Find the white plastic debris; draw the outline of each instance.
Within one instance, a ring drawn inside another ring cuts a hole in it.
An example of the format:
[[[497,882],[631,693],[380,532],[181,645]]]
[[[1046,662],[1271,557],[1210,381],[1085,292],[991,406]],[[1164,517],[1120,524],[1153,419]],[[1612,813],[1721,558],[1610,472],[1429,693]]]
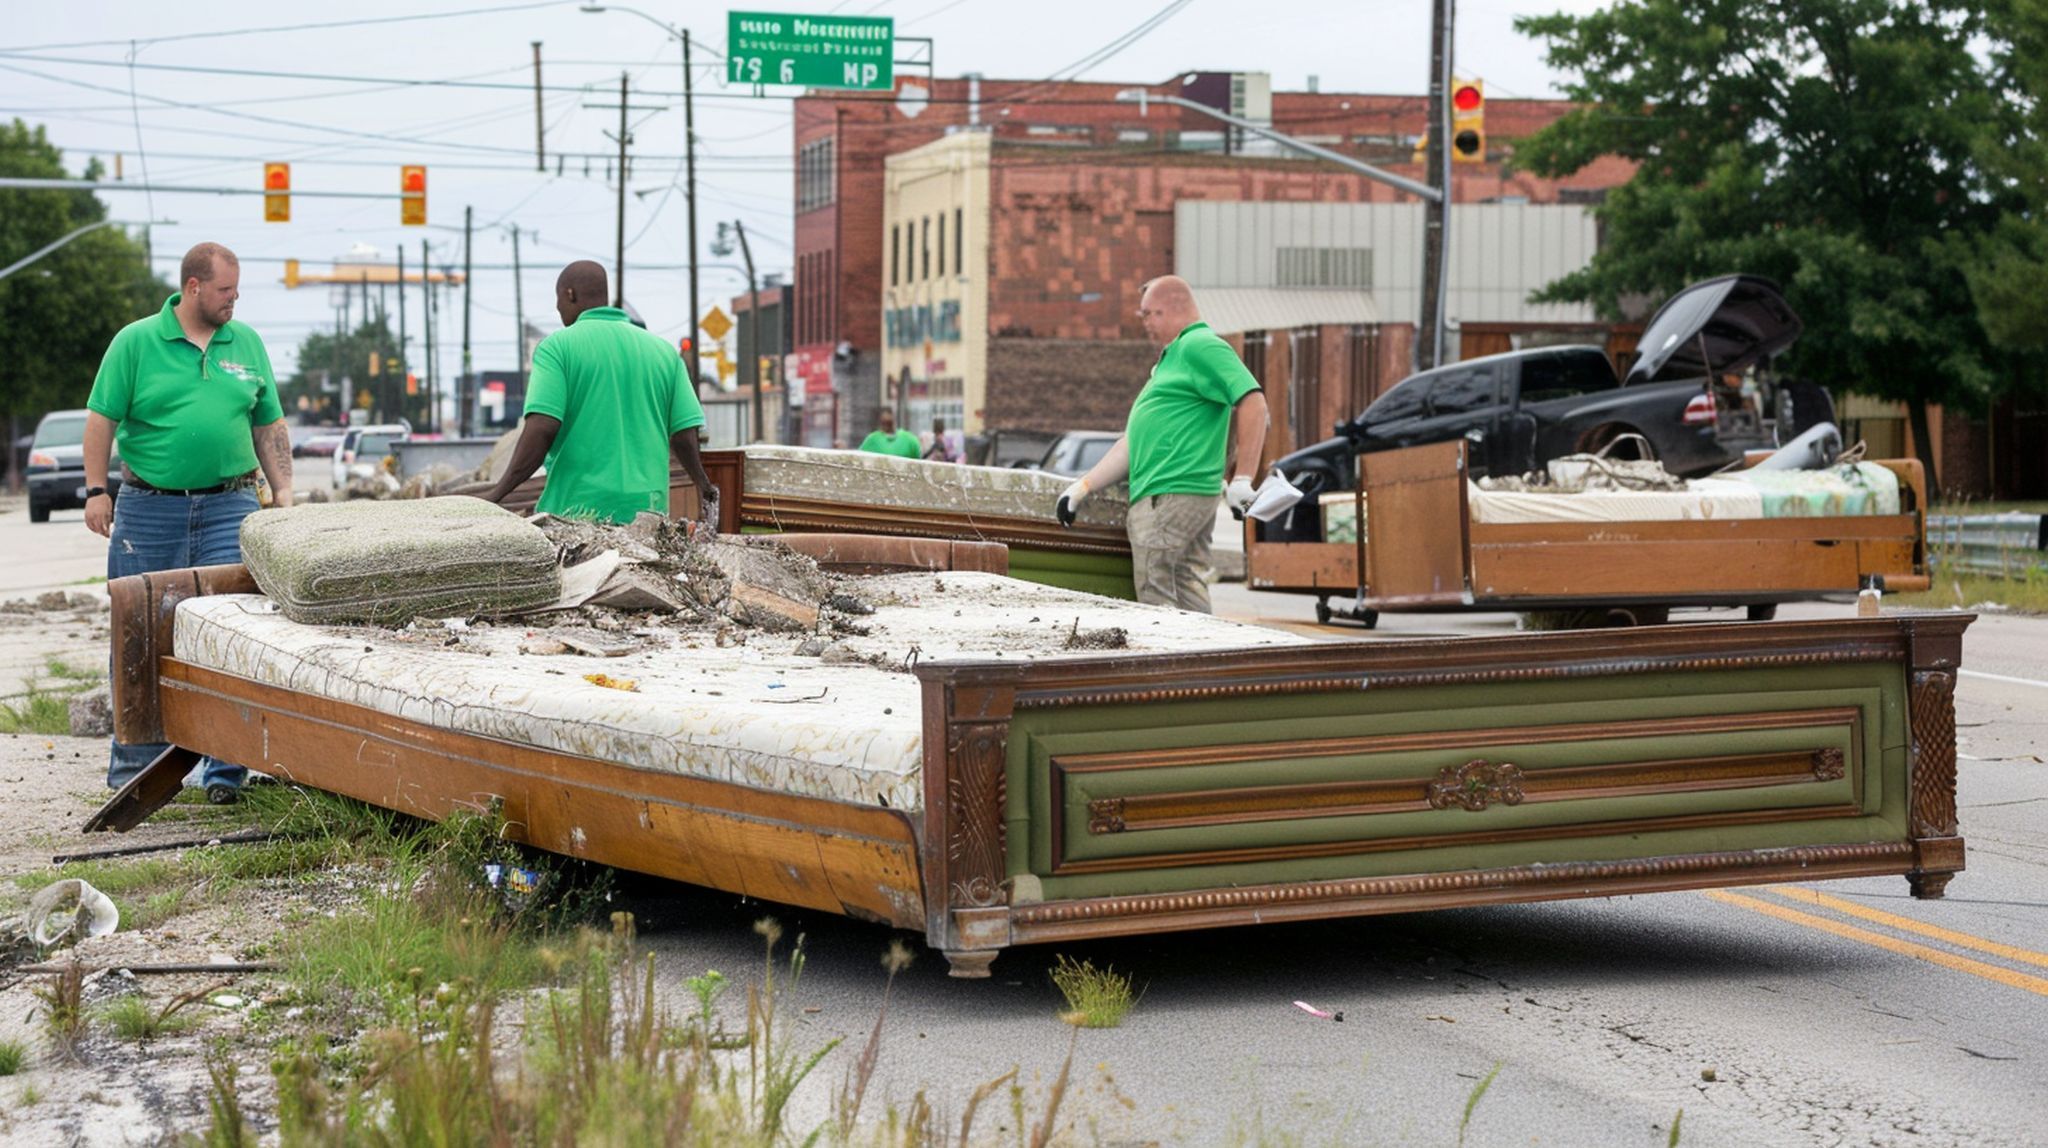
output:
[[[39,947],[47,949],[66,941],[75,941],[109,935],[118,928],[119,910],[108,896],[81,879],[71,878],[58,881],[38,892],[31,901],[27,916],[29,934]]]

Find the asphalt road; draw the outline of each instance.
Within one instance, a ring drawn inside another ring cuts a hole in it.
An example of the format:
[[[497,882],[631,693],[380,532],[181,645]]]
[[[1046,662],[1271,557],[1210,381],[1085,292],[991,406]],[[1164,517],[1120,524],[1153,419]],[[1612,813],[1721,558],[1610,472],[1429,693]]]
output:
[[[1019,1109],[1031,1123],[1073,1042],[1073,1076],[1063,1108],[1085,1143],[1453,1144],[1474,1087],[1498,1069],[1471,1115],[1466,1145],[1664,1145],[1679,1110],[1685,1145],[2037,1145],[2048,1072],[2048,830],[2048,620],[1989,614],[1969,629],[1958,699],[1961,820],[1970,862],[1941,902],[1910,901],[1903,878],[1436,912],[1005,951],[988,981],[951,980],[939,956],[923,951],[893,990],[869,1113],[920,1092],[954,1123],[975,1087],[1019,1067],[1026,1093],[1018,1110],[1002,1094],[982,1105],[978,1134],[1012,1139]],[[617,903],[636,912],[664,993],[681,1008],[684,978],[714,967],[742,981],[758,974],[762,951],[752,923],[772,914],[807,947],[793,1048],[846,1039],[798,1099],[798,1123],[818,1122],[881,1006],[887,928],[668,884],[629,879]],[[73,513],[33,526],[17,501],[0,512],[0,599],[74,583],[101,571],[104,551]],[[1144,996],[1120,1028],[1079,1032],[1057,1022],[1048,970],[1059,953],[1134,974]],[[1215,595],[1221,614],[1314,630],[1310,601],[1224,586]],[[1356,638],[1510,631],[1509,615],[1386,616],[1378,631],[1322,630]],[[1846,605],[1787,607],[1786,618],[1844,613]],[[1344,1014],[1340,1024],[1295,1009],[1296,999]]]

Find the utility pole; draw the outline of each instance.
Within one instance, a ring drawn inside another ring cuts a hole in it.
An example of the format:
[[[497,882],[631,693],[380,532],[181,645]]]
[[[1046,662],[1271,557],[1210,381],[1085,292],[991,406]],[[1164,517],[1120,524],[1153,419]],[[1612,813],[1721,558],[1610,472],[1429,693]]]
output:
[[[753,384],[753,437],[756,442],[765,441],[766,437],[763,431],[763,408],[762,381],[758,363],[758,352],[761,317],[754,265],[743,223],[736,220],[734,224],[747,272],[749,292],[749,327],[753,334],[753,350],[742,348],[742,354],[751,354]]]
[[[519,241],[520,230],[516,225],[511,229],[515,296],[515,313],[518,333],[515,345],[515,355],[522,401],[525,393],[527,378],[527,364],[524,352],[523,290],[521,280],[521,267]]]
[[[423,344],[427,405],[427,422],[430,432],[439,433],[439,412],[435,387],[435,365],[433,319],[434,292],[431,277],[428,242],[422,237],[420,263],[422,272],[423,326]]]
[[[472,429],[472,404],[473,391],[471,344],[471,297],[473,278],[472,269],[473,209],[466,205],[465,214],[463,260],[464,274],[461,363],[461,376],[458,386],[458,431],[466,436]]]
[[[686,202],[689,279],[688,292],[690,310],[689,327],[692,354],[686,357],[686,370],[693,389],[698,382],[699,356],[695,353],[700,337],[698,326],[702,315],[699,298],[696,186],[694,159],[694,122],[691,47],[691,37],[687,28],[681,30],[685,116]]]
[[[531,41],[533,56],[533,69],[536,121],[536,144],[537,170],[545,173],[545,152],[544,135],[545,129],[542,80],[542,41]]]
[[[1445,353],[1444,327],[1445,285],[1449,271],[1448,246],[1451,185],[1450,110],[1448,100],[1450,85],[1454,0],[1436,0],[1433,15],[1431,67],[1429,79],[1426,167],[1430,183],[1439,191],[1439,198],[1425,201],[1425,250],[1420,321],[1417,329],[1414,359],[1418,370],[1426,370],[1442,364]]]
[[[625,210],[629,135],[627,123],[628,105],[628,74],[622,71],[620,85],[619,125],[618,134],[619,158],[617,196],[616,251],[614,286],[614,305],[623,307],[624,302],[625,242]]]
[[[614,305],[623,307],[624,303],[625,237],[625,218],[626,188],[628,165],[628,147],[631,141],[626,113],[630,110],[659,111],[664,109],[658,106],[633,106],[629,104],[628,93],[629,75],[622,71],[620,83],[619,125],[616,141],[619,146],[617,213],[616,265],[614,276]],[[592,105],[588,108],[609,110],[613,105]]]
[[[406,265],[404,248],[401,243],[397,248],[397,303],[399,328],[397,354],[398,365],[396,382],[394,386],[395,408],[402,412],[409,407],[406,382],[409,372],[405,294]]]

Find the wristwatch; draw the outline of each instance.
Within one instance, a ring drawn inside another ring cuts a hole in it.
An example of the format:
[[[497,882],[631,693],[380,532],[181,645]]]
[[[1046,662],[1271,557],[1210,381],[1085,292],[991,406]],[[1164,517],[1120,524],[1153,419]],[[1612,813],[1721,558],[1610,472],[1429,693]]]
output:
[[[85,496],[88,501],[95,497],[104,496],[108,494],[107,488],[103,486],[88,486],[85,491]]]

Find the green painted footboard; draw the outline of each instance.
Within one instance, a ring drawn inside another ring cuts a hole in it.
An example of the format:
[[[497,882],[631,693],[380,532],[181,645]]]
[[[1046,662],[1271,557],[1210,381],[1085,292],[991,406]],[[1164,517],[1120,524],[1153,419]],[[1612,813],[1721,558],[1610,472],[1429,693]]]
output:
[[[1689,626],[1474,639],[1333,644],[1291,649],[1006,666],[924,665],[927,716],[925,874],[933,942],[967,958],[1017,942],[1282,919],[1837,876],[1907,874],[1917,895],[1935,896],[1963,863],[1954,810],[1953,685],[1967,616],[1904,615],[1833,622]]]

